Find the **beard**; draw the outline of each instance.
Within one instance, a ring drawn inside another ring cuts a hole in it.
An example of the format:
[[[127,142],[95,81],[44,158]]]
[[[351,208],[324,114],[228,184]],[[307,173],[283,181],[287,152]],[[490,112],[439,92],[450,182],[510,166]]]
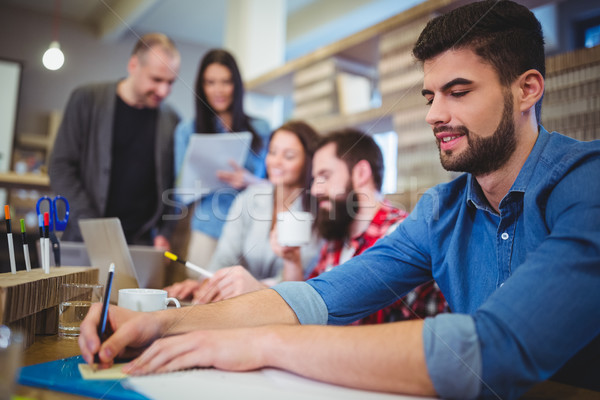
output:
[[[516,149],[516,141],[515,126],[513,118],[513,102],[511,94],[504,94],[504,108],[502,118],[496,130],[492,136],[485,138],[480,137],[472,133],[464,126],[453,127],[450,131],[461,133],[466,137],[468,145],[468,149],[461,154],[456,155],[452,157],[453,150],[441,151],[439,139],[437,145],[440,152],[440,160],[443,168],[449,171],[468,172],[476,176],[484,175],[495,171],[504,166]],[[434,130],[434,134],[440,131],[449,131],[448,127],[441,127]]]
[[[327,210],[319,207],[316,220],[316,228],[321,237],[329,241],[338,240],[344,240],[348,238],[349,230],[350,225],[353,223],[358,211],[358,198],[356,194],[352,189],[350,182],[344,194],[334,199],[326,197],[321,197],[317,198],[318,204],[323,200],[328,200],[331,204],[331,208]]]

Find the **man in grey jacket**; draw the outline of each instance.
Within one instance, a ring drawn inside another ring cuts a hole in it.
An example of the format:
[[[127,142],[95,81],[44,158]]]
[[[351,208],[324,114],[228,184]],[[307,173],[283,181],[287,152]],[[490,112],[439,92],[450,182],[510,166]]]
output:
[[[63,240],[82,241],[78,223],[79,218],[120,217],[128,243],[169,247],[168,237],[172,228],[163,222],[162,215],[166,212],[162,198],[164,190],[173,187],[173,132],[179,120],[177,113],[163,102],[170,92],[179,70],[180,55],[172,40],[160,32],[143,35],[135,46],[127,66],[128,76],[120,81],[86,85],[74,90],[68,102],[57,136],[50,162],[49,169],[52,190],[57,194],[65,196],[70,203],[70,220],[63,236]]]

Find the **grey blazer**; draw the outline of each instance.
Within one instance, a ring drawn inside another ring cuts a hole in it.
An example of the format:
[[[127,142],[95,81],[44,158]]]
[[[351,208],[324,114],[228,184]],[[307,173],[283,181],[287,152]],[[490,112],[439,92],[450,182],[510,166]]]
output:
[[[109,83],[91,84],[75,89],[72,93],[66,107],[53,149],[49,165],[49,176],[53,193],[65,196],[70,204],[70,219],[63,236],[63,240],[82,241],[78,223],[79,218],[97,218],[105,215],[112,165],[111,153],[113,132],[113,122],[116,99],[116,89],[118,82]],[[155,149],[155,157],[157,188],[156,197],[158,206],[152,218],[143,225],[134,236],[133,241],[149,230],[158,227],[160,234],[170,237],[174,223],[163,223],[162,218],[165,208],[162,193],[173,187],[173,132],[180,119],[175,111],[164,103],[159,108]]]

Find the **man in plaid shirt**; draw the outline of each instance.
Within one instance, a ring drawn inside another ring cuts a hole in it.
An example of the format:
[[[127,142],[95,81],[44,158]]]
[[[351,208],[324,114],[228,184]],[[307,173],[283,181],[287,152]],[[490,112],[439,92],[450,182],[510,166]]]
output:
[[[348,129],[329,134],[319,144],[313,160],[313,174],[314,180],[311,191],[318,204],[317,229],[321,236],[327,240],[322,249],[318,263],[307,278],[314,278],[334,267],[361,253],[370,247],[380,238],[392,232],[408,215],[405,211],[394,207],[384,199],[380,192],[383,176],[383,159],[380,149],[371,137],[355,130]],[[432,316],[447,310],[447,304],[435,282],[431,281],[418,287],[391,305],[355,322],[355,324],[372,324]]]
[[[384,199],[380,192],[384,171],[383,157],[378,146],[371,137],[357,130],[347,129],[328,134],[318,145],[313,158],[313,182],[310,192],[317,201],[318,211],[316,222],[317,233],[326,240],[316,266],[307,275],[303,269],[299,247],[280,247],[273,232],[271,242],[274,252],[284,259],[283,280],[298,280],[314,278],[368,249],[380,238],[392,232],[409,214],[404,211],[394,207]],[[418,287],[391,305],[359,320],[353,324],[373,324],[411,319],[420,319],[447,311],[447,303],[435,282],[431,281]],[[207,303],[216,297],[227,298],[268,287],[267,282],[259,282],[243,267],[235,266],[219,270],[214,277],[197,283],[193,291],[194,302]],[[226,288],[227,295],[219,295]]]

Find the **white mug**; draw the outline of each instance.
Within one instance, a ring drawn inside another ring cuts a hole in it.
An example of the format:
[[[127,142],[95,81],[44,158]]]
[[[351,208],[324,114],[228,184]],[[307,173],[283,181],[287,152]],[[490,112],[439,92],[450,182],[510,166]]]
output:
[[[281,212],[277,214],[277,235],[278,243],[282,246],[287,246],[294,247],[304,245],[309,243],[311,239],[313,217],[310,212],[296,211],[289,211],[285,212]]]
[[[146,312],[162,310],[166,309],[169,303],[173,302],[177,308],[181,307],[179,301],[175,298],[167,298],[167,291],[158,289],[129,288],[131,289],[120,289],[118,295],[118,306],[135,311],[142,311]]]

